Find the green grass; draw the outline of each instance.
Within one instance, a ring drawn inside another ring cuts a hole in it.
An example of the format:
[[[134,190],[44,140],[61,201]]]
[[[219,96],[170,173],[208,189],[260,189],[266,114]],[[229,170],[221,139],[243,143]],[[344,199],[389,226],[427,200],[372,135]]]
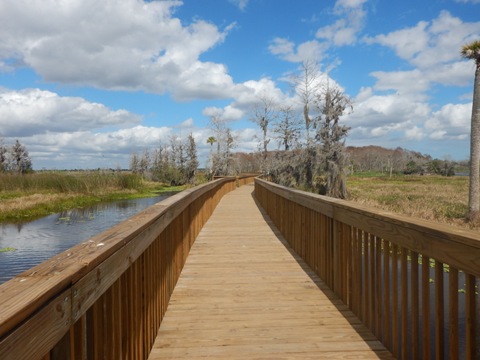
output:
[[[12,247],[3,247],[5,248],[0,248],[0,253],[7,252],[16,251],[16,249]]]

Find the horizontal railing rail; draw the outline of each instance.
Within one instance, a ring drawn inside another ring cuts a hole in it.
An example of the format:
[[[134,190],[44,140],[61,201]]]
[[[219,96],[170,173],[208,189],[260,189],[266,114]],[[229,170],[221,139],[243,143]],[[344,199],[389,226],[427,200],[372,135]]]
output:
[[[154,205],[116,226],[68,250],[0,285],[0,359],[146,359],[152,346],[172,292],[194,240],[223,195],[236,187],[237,178],[224,178],[186,190]],[[245,182],[254,181],[251,175]]]
[[[480,262],[480,235],[476,232],[465,230],[455,230],[448,226],[388,213],[357,205],[353,203],[283,187],[260,179],[255,179],[255,195],[261,205],[292,247],[357,316],[397,358],[410,359],[459,359],[478,359],[480,355],[480,298],[479,294]]]

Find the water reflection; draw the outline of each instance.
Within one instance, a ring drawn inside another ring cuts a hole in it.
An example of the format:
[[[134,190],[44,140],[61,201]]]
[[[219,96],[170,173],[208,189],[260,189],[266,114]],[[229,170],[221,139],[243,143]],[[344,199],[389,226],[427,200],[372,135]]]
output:
[[[130,217],[148,207],[173,194],[166,194],[158,197],[118,201],[100,204],[92,207],[64,211],[58,214],[51,215],[32,222],[21,224],[0,224],[0,248],[15,248],[16,251],[0,252],[0,284],[10,279],[16,275],[80,243]]]

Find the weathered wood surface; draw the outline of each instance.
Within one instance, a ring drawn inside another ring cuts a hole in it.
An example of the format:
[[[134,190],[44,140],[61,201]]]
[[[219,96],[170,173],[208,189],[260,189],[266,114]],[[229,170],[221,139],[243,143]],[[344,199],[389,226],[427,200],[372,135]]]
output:
[[[224,193],[234,189],[236,178],[214,181],[182,192],[158,203],[127,220],[29,270],[0,286],[0,360],[75,359],[146,359],[172,292],[192,242]]]
[[[205,357],[226,359],[309,358],[321,359],[332,358],[392,358],[390,354],[374,336],[323,283],[288,246],[283,238],[265,215],[257,206],[252,196],[253,186],[248,185],[235,190],[224,197],[197,238],[172,296],[149,359],[192,359]]]
[[[480,280],[480,238],[475,231],[450,229],[448,226],[364,207],[350,202],[296,190],[257,179],[255,183],[255,194],[258,200],[291,247],[359,318],[396,357],[405,359],[428,358],[440,359],[449,358],[480,359],[480,329],[478,321],[480,306],[478,291]]]

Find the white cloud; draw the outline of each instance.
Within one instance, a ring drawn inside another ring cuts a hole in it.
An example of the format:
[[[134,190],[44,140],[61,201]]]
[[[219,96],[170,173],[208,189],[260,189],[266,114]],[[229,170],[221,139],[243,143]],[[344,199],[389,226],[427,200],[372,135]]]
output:
[[[416,94],[417,100],[424,99],[428,96],[428,92],[434,84],[440,84],[444,86],[466,86],[471,83],[474,71],[474,63],[461,60],[459,53],[461,46],[473,39],[480,37],[480,22],[470,23],[463,22],[446,11],[442,11],[439,16],[431,21],[420,21],[415,26],[398,30],[387,34],[383,34],[372,37],[365,37],[364,41],[369,44],[379,44],[391,48],[397,56],[406,61],[414,69],[401,71],[376,71],[371,73],[377,80],[374,89],[379,90],[391,90],[403,94]]]
[[[366,14],[366,12],[363,7],[367,0],[337,0],[333,10],[332,14],[338,18],[333,24],[319,28],[316,33],[316,39],[303,42],[298,45],[287,39],[278,37],[272,40],[268,48],[271,54],[275,55],[286,61],[295,62],[302,62],[308,60],[320,61],[325,57],[327,52],[331,46],[341,46],[352,45],[357,41],[358,33],[363,30]]]
[[[388,95],[375,95],[370,88],[365,88],[360,91],[358,96],[353,100],[354,112],[345,118],[346,124],[352,127],[352,137],[360,136],[365,139],[383,137],[386,144],[393,137],[403,136],[410,139],[414,136],[418,137],[422,136],[419,130],[424,126],[421,124],[427,120],[431,112],[430,107],[425,103],[407,95],[392,94]]]
[[[188,118],[188,119],[182,122],[179,126],[180,128],[187,129],[192,128],[194,125],[194,120],[192,118]]]
[[[103,168],[128,168],[130,156],[135,152],[141,152],[146,149],[150,149],[158,147],[160,143],[168,143],[169,137],[173,132],[172,128],[162,127],[158,128],[154,127],[135,126],[131,128],[127,128],[109,132],[97,132],[83,131],[56,133],[44,133],[21,139],[22,143],[26,145],[32,159],[34,168],[52,168],[52,163],[59,169],[89,169],[93,166]],[[92,158],[96,159],[92,163]]]
[[[41,1],[21,0],[3,0],[0,5],[0,59],[3,69],[16,62],[32,68],[47,81],[92,86],[104,89],[142,90],[155,93],[173,92],[175,97],[183,99],[194,97],[225,97],[232,88],[232,81],[224,65],[199,61],[201,54],[223,42],[232,26],[228,26],[222,31],[208,22],[197,20],[189,25],[184,25],[174,14],[176,7],[181,5],[181,1],[161,1],[147,2],[135,0],[101,0],[45,0]]]
[[[430,67],[457,61],[460,57],[459,52],[462,45],[480,37],[480,22],[468,23],[464,22],[460,19],[451,15],[448,11],[442,11],[437,18],[431,21],[421,21],[413,27],[401,29],[387,34],[383,34],[372,37],[364,37],[365,42],[371,44],[375,43],[389,47],[401,58],[408,61],[412,65],[422,69],[428,69]]]
[[[424,134],[422,129],[420,127],[416,126],[414,126],[414,127],[405,131],[406,138],[410,140],[421,140],[424,138]]]
[[[101,104],[89,102],[79,97],[62,97],[52,92],[35,89],[26,89],[21,91],[0,90],[0,128],[2,132],[0,135],[6,137],[27,136],[49,132],[50,133],[73,131],[93,130],[111,126],[129,126],[141,122],[141,117],[125,110],[112,110]]]
[[[410,60],[415,56],[428,47],[429,37],[425,30],[429,23],[425,21],[421,21],[414,27],[398,30],[385,35],[384,34],[378,35],[372,38],[366,36],[363,40],[370,44],[376,43],[392,48],[399,57],[406,60]]]
[[[273,55],[277,55],[282,59],[291,62],[302,62],[306,60],[312,60],[319,61],[323,58],[324,54],[328,47],[326,44],[323,44],[315,40],[309,41],[302,43],[295,48],[295,44],[287,39],[281,38],[275,38],[269,46],[269,50]]]
[[[425,122],[425,128],[429,133],[430,138],[439,140],[442,139],[468,139],[470,132],[470,121],[471,119],[472,103],[466,104],[447,104],[437,111],[432,113],[431,117]]]
[[[380,71],[372,72],[370,75],[374,76],[377,80],[377,81],[374,87],[377,90],[393,90],[402,94],[421,93],[425,92],[429,88],[430,84],[429,82],[417,68],[416,70],[406,71],[390,72]]]
[[[244,11],[246,8],[249,2],[249,0],[228,0],[232,3],[237,6],[242,11]]]
[[[351,45],[357,41],[357,35],[363,28],[366,15],[366,12],[363,7],[367,0],[337,0],[337,1],[334,7],[334,14],[340,17],[335,23],[321,28],[317,30],[316,37],[320,39],[323,39],[337,46]]]

